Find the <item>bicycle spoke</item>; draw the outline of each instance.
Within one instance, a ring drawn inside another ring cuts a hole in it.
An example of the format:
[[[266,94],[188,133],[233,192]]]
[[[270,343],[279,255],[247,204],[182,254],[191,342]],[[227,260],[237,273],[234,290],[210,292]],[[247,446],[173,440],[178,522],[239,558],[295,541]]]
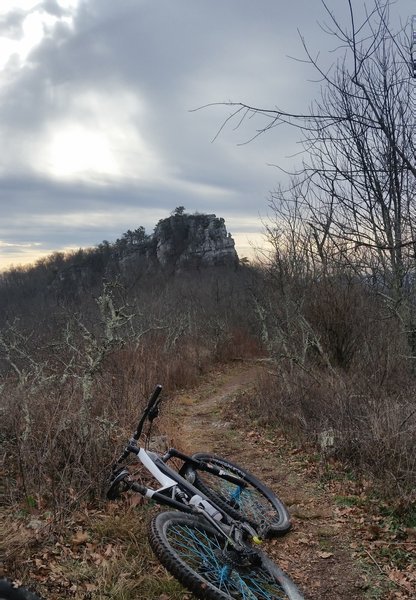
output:
[[[190,565],[192,569],[221,590],[233,597],[240,598],[244,600],[282,600],[287,597],[281,586],[264,571],[258,567],[252,569],[233,567],[230,560],[226,561],[226,552],[223,547],[223,541],[218,537],[212,534],[208,535],[204,530],[190,527],[180,524],[170,527],[167,535],[169,542],[183,561]]]
[[[218,492],[225,502],[229,503],[233,507],[239,510],[243,516],[251,520],[264,523],[270,526],[277,519],[275,511],[270,509],[269,505],[257,491],[247,488],[243,488],[218,477],[212,477],[210,480],[210,486]]]

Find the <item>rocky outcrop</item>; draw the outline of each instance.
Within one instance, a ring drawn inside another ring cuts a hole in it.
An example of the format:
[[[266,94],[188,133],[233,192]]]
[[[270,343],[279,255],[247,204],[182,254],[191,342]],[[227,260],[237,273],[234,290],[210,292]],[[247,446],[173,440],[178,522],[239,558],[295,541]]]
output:
[[[234,266],[238,265],[238,257],[233,239],[226,229],[224,219],[218,217],[214,214],[196,214],[192,215],[184,214],[175,214],[159,222],[155,229],[152,241],[158,263],[163,267],[173,267],[178,271],[189,267]]]
[[[233,238],[227,232],[223,218],[219,218],[214,214],[190,214],[180,213],[159,221],[152,235],[146,235],[143,227],[126,233],[114,243],[104,242],[95,248],[79,251],[63,259],[54,266],[51,262],[51,268],[49,288],[62,295],[78,294],[102,279],[115,280],[120,275],[127,280],[136,278],[139,274],[156,272],[161,268],[173,273],[195,268],[214,267],[219,266],[236,267],[239,262]]]

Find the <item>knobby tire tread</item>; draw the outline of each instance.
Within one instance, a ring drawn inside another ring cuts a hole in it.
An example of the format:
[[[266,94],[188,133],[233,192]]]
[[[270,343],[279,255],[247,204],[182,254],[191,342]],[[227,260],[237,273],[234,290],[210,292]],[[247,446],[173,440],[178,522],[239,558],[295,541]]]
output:
[[[204,580],[191,572],[190,569],[185,569],[182,563],[173,552],[173,551],[165,540],[165,536],[162,532],[163,522],[164,518],[176,513],[165,512],[167,513],[161,513],[150,521],[148,534],[150,545],[156,556],[167,570],[185,587],[199,598],[210,600],[223,600],[228,597],[223,594],[218,593],[213,589],[208,588],[209,584]],[[188,515],[182,515],[187,522],[196,518]]]
[[[236,597],[223,592],[204,579],[178,557],[175,550],[169,543],[165,535],[165,527],[167,528],[170,520],[195,526],[213,534],[218,534],[211,526],[198,517],[177,512],[162,512],[152,519],[149,525],[148,535],[150,544],[154,552],[160,561],[171,574],[185,587],[201,600],[229,600]],[[304,600],[303,596],[288,576],[263,553],[259,552],[262,557],[262,564],[279,584],[283,586],[287,600]]]

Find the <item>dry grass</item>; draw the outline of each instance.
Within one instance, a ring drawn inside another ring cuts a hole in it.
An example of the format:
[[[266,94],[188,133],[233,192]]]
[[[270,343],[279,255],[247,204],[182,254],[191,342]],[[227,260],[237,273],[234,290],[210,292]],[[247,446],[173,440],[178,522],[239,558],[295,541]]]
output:
[[[152,553],[147,540],[147,525],[154,511],[150,506],[132,506],[128,500],[118,503],[107,503],[105,510],[91,510],[87,508],[75,512],[62,524],[53,523],[42,531],[28,528],[41,520],[14,515],[13,523],[16,528],[14,535],[2,540],[1,546],[5,556],[9,556],[7,575],[16,577],[21,582],[30,582],[33,589],[49,600],[59,600],[63,597],[79,600],[108,598],[120,600],[132,600],[139,597],[157,600],[165,594],[173,600],[184,600],[191,597],[175,579],[162,568]]]
[[[144,404],[157,383],[163,383],[165,402],[159,428],[165,436],[162,441],[167,446],[177,443],[178,429],[169,395],[176,390],[193,385],[216,360],[215,344],[209,338],[205,344],[185,335],[173,346],[158,332],[149,332],[141,344],[118,346],[108,353],[92,379],[89,397],[85,396],[81,369],[62,380],[57,375],[34,382],[29,375],[24,383],[9,376],[1,390],[2,408],[0,435],[2,441],[4,486],[1,500],[6,518],[0,548],[5,558],[5,573],[23,582],[31,582],[49,599],[66,597],[127,599],[140,597],[159,599],[164,593],[174,600],[189,598],[188,594],[161,568],[148,547],[146,528],[150,512],[142,507],[110,506],[104,500],[104,492],[112,463],[133,431]],[[241,347],[233,345],[237,356],[246,351],[244,337],[240,335]]]
[[[255,402],[251,400],[251,414],[262,415],[266,421],[278,424],[299,437],[314,441],[324,456],[332,455],[346,461],[360,471],[370,473],[382,486],[385,494],[394,494],[411,499],[411,492],[416,483],[416,461],[413,450],[416,439],[416,420],[414,410],[414,398],[415,388],[409,389],[407,397],[389,395],[381,390],[364,390],[357,386],[357,381],[346,375],[341,379],[322,372],[319,380],[312,379],[303,370],[290,370],[291,388],[285,387],[288,376],[281,367],[272,374],[263,375],[259,380]]]

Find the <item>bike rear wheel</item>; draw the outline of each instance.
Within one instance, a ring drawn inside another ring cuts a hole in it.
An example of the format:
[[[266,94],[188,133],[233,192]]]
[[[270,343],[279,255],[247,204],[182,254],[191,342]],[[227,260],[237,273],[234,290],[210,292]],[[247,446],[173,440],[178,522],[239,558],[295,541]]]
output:
[[[206,453],[198,453],[193,455],[194,458],[207,464],[218,467],[228,474],[236,476],[245,481],[246,487],[242,487],[229,482],[214,474],[198,470],[196,471],[194,485],[234,519],[246,521],[258,530],[262,531],[264,537],[271,537],[285,534],[291,527],[289,512],[283,502],[264,484],[253,475],[241,467],[221,457]]]
[[[302,596],[291,580],[263,553],[256,551],[256,562],[248,561],[244,555],[227,549],[227,539],[201,518],[177,512],[165,512],[157,515],[151,522],[149,532],[149,540],[153,550],[163,565],[187,588],[199,598],[206,600],[302,600]],[[249,554],[250,547],[246,546]]]

